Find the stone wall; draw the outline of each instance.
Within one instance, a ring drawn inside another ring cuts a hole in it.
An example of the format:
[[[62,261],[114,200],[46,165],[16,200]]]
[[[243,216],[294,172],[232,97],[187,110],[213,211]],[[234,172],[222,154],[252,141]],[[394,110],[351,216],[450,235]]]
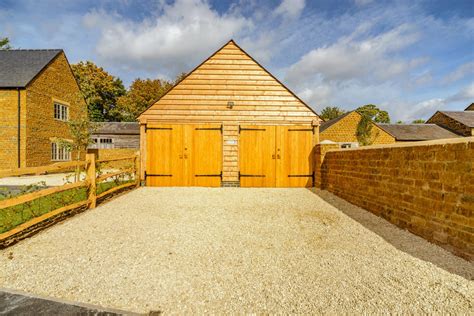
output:
[[[426,122],[436,124],[462,136],[474,136],[473,129],[449,117],[448,116],[441,112],[438,112]]]
[[[327,140],[340,143],[353,143],[358,142],[357,135],[357,127],[361,119],[361,115],[354,111],[344,117],[337,122],[320,133],[320,141]],[[383,130],[375,124],[372,124],[372,136],[373,144],[390,144],[395,142],[395,138]]]
[[[0,120],[0,169],[10,169],[18,167],[18,90],[14,89],[0,89],[0,107],[1,111]],[[26,94],[24,88],[20,92],[20,157],[21,167],[25,167],[26,122]]]
[[[71,71],[66,56],[62,53],[55,58],[45,70],[30,83],[26,89],[27,106],[26,127],[27,131],[26,156],[26,166],[37,166],[50,164],[55,161],[51,161],[51,142],[58,138],[67,139],[71,139],[68,123],[54,119],[54,102],[56,101],[69,106],[69,114],[70,120],[76,119],[81,112],[86,113],[86,105],[82,95]]]
[[[320,156],[321,166],[316,168],[319,187],[329,191],[393,223],[470,260],[474,260],[474,136],[462,139],[456,139],[381,146],[373,146],[356,149],[325,151],[323,147],[315,152],[323,152]]]
[[[238,146],[239,130],[239,126],[235,124],[223,124],[223,171],[223,179],[222,177],[223,186],[238,186],[239,180],[238,173],[239,169],[238,160]]]

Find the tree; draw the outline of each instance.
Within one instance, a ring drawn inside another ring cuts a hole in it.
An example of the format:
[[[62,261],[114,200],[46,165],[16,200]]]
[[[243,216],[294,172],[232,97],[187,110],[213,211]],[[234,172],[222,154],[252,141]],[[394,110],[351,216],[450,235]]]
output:
[[[156,101],[166,93],[177,83],[185,77],[186,73],[180,73],[173,83],[162,79],[135,79],[132,83],[126,95],[119,97],[117,103],[117,107],[113,110],[114,116],[119,117],[121,121],[135,121],[139,114],[143,112],[146,108]]]
[[[375,105],[371,104],[367,104],[356,109],[357,112],[368,117],[372,121],[378,123],[390,123],[390,118],[388,112],[380,109]]]
[[[326,121],[336,118],[344,114],[345,112],[344,110],[336,106],[330,107],[332,106],[326,106],[321,112],[321,113],[320,117]]]
[[[88,106],[90,120],[95,121],[113,121],[117,120],[116,113],[114,110],[117,100],[120,96],[124,95],[126,91],[121,80],[111,75],[101,67],[99,67],[92,62],[87,61],[71,65],[74,74],[83,93]]]
[[[169,90],[173,86],[170,82],[158,79],[135,79],[132,83],[126,94],[118,98],[117,102],[117,106],[114,110],[115,116],[119,117],[121,121],[135,121],[138,115],[146,109],[150,105],[157,100]]]
[[[398,124],[403,124],[403,121],[399,120],[395,123]]]
[[[413,120],[412,123],[413,124],[424,124],[426,121],[423,119],[415,119],[417,120]]]
[[[72,140],[59,139],[58,142],[60,146],[68,149],[68,150],[76,153],[76,159],[77,161],[81,160],[82,154],[86,152],[88,147],[92,142],[92,135],[97,128],[97,127],[94,123],[90,121],[89,116],[85,110],[78,114],[78,116],[67,122],[71,136]],[[75,173],[75,180],[78,181],[80,172],[79,166]]]
[[[357,127],[356,135],[359,143],[363,146],[372,144],[378,135],[378,130],[375,135],[372,132],[373,122],[382,123],[390,123],[390,120],[388,112],[379,109],[376,105],[370,104],[359,107],[356,111],[361,115],[361,119]]]
[[[9,38],[7,37],[3,38],[0,38],[0,50],[7,50],[11,49],[10,42]]]

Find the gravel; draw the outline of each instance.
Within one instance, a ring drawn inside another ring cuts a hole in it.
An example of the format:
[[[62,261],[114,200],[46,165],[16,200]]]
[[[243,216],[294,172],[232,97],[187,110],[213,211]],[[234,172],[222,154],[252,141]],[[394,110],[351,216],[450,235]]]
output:
[[[139,312],[160,311],[173,314],[192,313],[353,313],[457,313],[472,314],[474,310],[474,265],[405,231],[400,230],[381,219],[326,192],[314,192],[304,189],[183,188],[140,188],[59,224],[0,253],[0,286],[58,298]]]

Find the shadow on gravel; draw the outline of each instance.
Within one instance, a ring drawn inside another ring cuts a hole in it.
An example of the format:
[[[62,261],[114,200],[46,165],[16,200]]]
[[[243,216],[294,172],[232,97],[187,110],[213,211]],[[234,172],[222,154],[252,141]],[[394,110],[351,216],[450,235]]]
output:
[[[88,315],[111,316],[125,315],[129,316],[142,315],[135,313],[113,309],[104,308],[92,305],[37,296],[22,292],[0,288],[0,315],[30,315],[34,316],[41,315]],[[159,314],[150,314],[148,315],[161,315]]]
[[[336,196],[329,192],[316,189],[310,189],[310,191],[318,196],[323,200],[362,225],[366,228],[378,235],[398,249],[412,256],[427,262],[429,262],[450,273],[456,274],[468,280],[474,280],[474,265],[460,257],[458,257],[418,236],[397,227],[384,219],[379,217]]]

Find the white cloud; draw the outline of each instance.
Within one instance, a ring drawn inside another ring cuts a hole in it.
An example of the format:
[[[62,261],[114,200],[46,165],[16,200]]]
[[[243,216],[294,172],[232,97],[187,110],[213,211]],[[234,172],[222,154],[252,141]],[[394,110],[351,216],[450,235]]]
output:
[[[279,6],[275,9],[274,14],[282,16],[284,18],[290,19],[294,19],[300,16],[305,6],[305,0],[282,0],[282,1]]]
[[[252,26],[251,22],[242,16],[229,14],[220,14],[216,11],[211,9],[207,1],[197,0],[179,0],[172,4],[163,4],[161,13],[145,20],[138,22],[131,21],[115,15],[97,11],[87,14],[84,19],[84,24],[90,28],[95,26],[101,30],[101,37],[97,45],[97,50],[104,61],[118,64],[122,63],[134,68],[152,72],[164,69],[173,72],[188,70],[190,65],[194,64],[208,56],[211,47],[216,49],[244,29]]]
[[[410,71],[426,61],[424,58],[401,59],[395,54],[417,41],[419,35],[412,26],[405,24],[376,36],[363,39],[358,38],[370,28],[365,25],[348,36],[340,38],[336,43],[315,49],[306,54],[296,63],[289,68],[286,79],[295,84],[312,78],[317,74],[321,75],[324,81],[340,81],[357,79],[366,82],[373,82],[383,80],[388,80]]]
[[[446,99],[446,102],[467,101],[473,101],[474,99],[474,82],[473,82],[455,94],[451,96]]]
[[[466,77],[474,74],[474,62],[469,62],[459,66],[459,67],[445,77],[443,81],[445,83],[451,83],[457,81]]]
[[[467,103],[468,105],[474,101],[474,83],[472,83],[464,87],[457,92],[445,98],[435,98],[422,101],[421,102],[411,103],[410,102],[398,105],[403,109],[400,118],[407,123],[420,118],[427,119],[433,115],[436,111],[450,108],[451,109],[460,110],[465,108]]]

